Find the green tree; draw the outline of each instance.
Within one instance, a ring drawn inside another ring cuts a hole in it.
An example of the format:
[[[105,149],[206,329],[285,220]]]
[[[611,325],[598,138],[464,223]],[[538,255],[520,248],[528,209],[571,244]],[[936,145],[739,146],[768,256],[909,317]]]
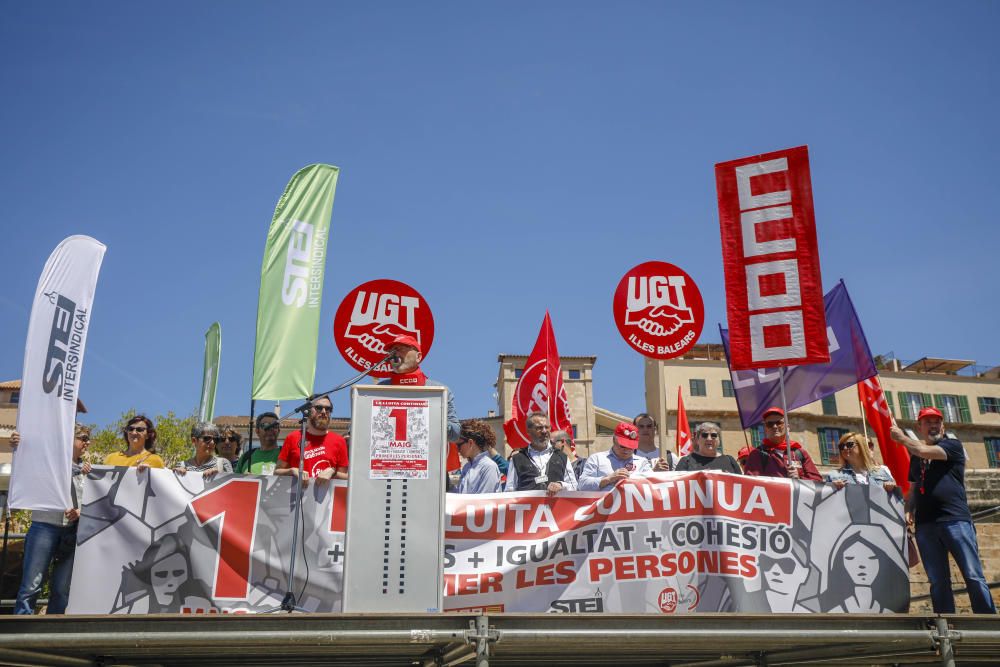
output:
[[[194,413],[184,417],[178,417],[172,410],[165,414],[152,417],[157,433],[156,453],[161,456],[168,468],[193,455],[190,438],[191,429],[198,419]],[[93,427],[92,435],[87,457],[92,463],[101,464],[107,455],[117,451],[124,451],[126,447],[122,432],[128,420],[137,414],[136,409],[129,409],[117,421],[102,428]]]

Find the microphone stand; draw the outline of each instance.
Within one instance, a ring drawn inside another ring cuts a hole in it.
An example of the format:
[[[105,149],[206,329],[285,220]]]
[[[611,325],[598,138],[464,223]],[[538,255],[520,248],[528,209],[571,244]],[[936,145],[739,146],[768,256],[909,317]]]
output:
[[[313,394],[288,414],[279,417],[279,422],[294,415],[299,414],[300,431],[298,477],[295,485],[291,554],[287,579],[287,589],[279,607],[262,612],[267,613],[279,611],[307,611],[297,605],[296,597],[293,589],[299,537],[299,528],[304,485],[302,479],[304,468],[304,460],[307,426],[314,402],[319,399],[348,388],[371,374],[375,368],[395,358],[395,353],[390,352],[381,361],[330,390]]]

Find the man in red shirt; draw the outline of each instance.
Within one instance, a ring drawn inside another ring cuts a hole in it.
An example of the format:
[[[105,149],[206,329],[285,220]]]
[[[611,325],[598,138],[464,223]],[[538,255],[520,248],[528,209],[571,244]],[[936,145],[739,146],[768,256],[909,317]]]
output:
[[[792,465],[788,465],[788,447],[786,443],[787,431],[784,411],[777,407],[770,407],[763,414],[765,437],[760,448],[751,451],[743,465],[745,475],[754,476],[782,477],[815,481],[823,480],[807,451],[797,442],[791,440],[791,461]]]
[[[348,479],[348,455],[346,441],[339,435],[329,431],[332,406],[330,398],[324,396],[313,402],[308,419],[302,478],[304,482],[313,477],[321,484],[333,478]],[[279,454],[274,474],[298,476],[301,431],[296,430],[287,436]]]

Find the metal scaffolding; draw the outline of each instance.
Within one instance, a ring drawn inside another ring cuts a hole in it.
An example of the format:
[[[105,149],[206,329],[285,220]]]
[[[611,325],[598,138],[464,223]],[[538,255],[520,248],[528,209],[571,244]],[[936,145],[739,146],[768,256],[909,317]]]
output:
[[[188,667],[194,665],[418,665],[429,667],[448,665],[650,665],[678,667],[722,667],[794,665],[1000,664],[1000,617],[980,616],[781,614],[762,615],[702,614],[684,616],[543,614],[293,614],[276,617],[245,615],[48,616],[0,617],[0,663],[67,667],[145,665]]]

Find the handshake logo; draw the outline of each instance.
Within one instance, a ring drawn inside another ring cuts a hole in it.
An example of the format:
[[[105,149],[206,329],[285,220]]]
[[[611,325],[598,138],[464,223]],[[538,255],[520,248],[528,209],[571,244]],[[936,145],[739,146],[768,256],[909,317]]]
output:
[[[685,326],[695,323],[694,313],[686,304],[684,289],[686,282],[684,276],[632,276],[628,277],[627,306],[625,317],[625,324],[637,327],[647,334],[659,337],[671,336]]]
[[[407,334],[412,335],[421,343],[420,332],[416,327],[416,311],[419,307],[419,298],[392,294],[360,291],[357,295],[350,320],[344,335],[357,341],[360,346],[378,355],[385,355],[387,351],[386,345],[400,335]]]

